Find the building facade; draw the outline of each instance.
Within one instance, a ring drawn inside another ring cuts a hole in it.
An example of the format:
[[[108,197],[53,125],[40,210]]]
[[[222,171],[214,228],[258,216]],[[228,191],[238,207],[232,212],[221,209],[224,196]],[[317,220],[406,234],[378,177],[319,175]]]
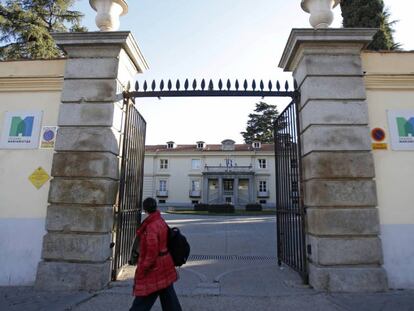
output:
[[[228,139],[219,144],[210,145],[200,141],[192,145],[177,145],[173,142],[168,142],[164,145],[146,146],[146,150],[144,170],[144,197],[156,197],[159,203],[166,206],[187,207],[198,203],[217,204],[229,203],[241,208],[250,203],[260,203],[266,207],[275,207],[275,185],[274,146],[270,144],[262,144],[258,141],[251,144],[237,144],[232,140]]]

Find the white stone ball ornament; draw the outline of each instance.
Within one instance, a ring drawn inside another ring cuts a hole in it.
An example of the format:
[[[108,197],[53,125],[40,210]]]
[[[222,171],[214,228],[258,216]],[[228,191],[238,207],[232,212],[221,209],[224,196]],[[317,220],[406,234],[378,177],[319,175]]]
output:
[[[97,13],[95,20],[98,28],[103,32],[111,31],[115,31],[119,29],[120,25],[120,16],[127,14],[128,10],[128,6],[126,0],[89,0],[90,5]]]
[[[334,19],[334,15],[332,9],[336,7],[340,2],[340,0],[301,0],[301,7],[305,12],[310,13],[310,17],[309,21],[313,28],[317,29],[324,28],[328,28],[332,23]]]

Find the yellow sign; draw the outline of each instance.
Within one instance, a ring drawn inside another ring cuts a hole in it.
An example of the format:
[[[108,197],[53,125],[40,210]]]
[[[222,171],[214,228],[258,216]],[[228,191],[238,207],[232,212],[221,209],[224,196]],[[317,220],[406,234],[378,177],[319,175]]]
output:
[[[388,144],[386,143],[372,143],[372,149],[375,150],[388,150]]]
[[[28,177],[29,181],[38,189],[40,189],[50,178],[50,177],[45,170],[41,167],[39,167]]]

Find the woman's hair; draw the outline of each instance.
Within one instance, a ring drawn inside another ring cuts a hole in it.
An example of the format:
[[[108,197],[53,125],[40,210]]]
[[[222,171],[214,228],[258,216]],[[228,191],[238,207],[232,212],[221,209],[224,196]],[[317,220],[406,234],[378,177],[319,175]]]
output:
[[[157,203],[155,199],[150,197],[147,197],[143,202],[143,207],[144,211],[148,213],[152,213],[156,211],[157,209]]]

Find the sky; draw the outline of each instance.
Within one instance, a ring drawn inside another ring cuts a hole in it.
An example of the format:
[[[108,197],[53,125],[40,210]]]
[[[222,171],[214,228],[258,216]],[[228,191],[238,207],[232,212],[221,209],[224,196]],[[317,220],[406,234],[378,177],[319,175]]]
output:
[[[141,85],[144,80],[174,80],[212,79],[217,83],[218,79],[245,80],[291,80],[291,74],[284,72],[277,66],[292,28],[309,28],[308,14],[301,10],[299,0],[128,0],[129,10],[128,15],[121,17],[121,30],[131,30],[150,67],[145,73],[136,76]],[[137,107],[147,122],[146,144],[163,144],[170,140],[180,144],[191,144],[201,140],[211,144],[218,143],[225,139],[232,139],[239,143],[244,143],[240,132],[245,130],[249,113],[253,112],[256,103],[262,100],[277,106],[280,113],[286,106],[289,100],[281,98],[192,98],[137,99]],[[412,16],[414,7],[413,1],[401,0],[384,0],[391,13],[391,20],[396,20],[394,39],[406,50],[414,50],[414,20]],[[77,1],[75,8],[85,14],[83,23],[91,31],[97,30],[94,20],[96,15],[87,0]],[[335,18],[332,28],[341,27],[341,14],[339,6],[334,10]]]

